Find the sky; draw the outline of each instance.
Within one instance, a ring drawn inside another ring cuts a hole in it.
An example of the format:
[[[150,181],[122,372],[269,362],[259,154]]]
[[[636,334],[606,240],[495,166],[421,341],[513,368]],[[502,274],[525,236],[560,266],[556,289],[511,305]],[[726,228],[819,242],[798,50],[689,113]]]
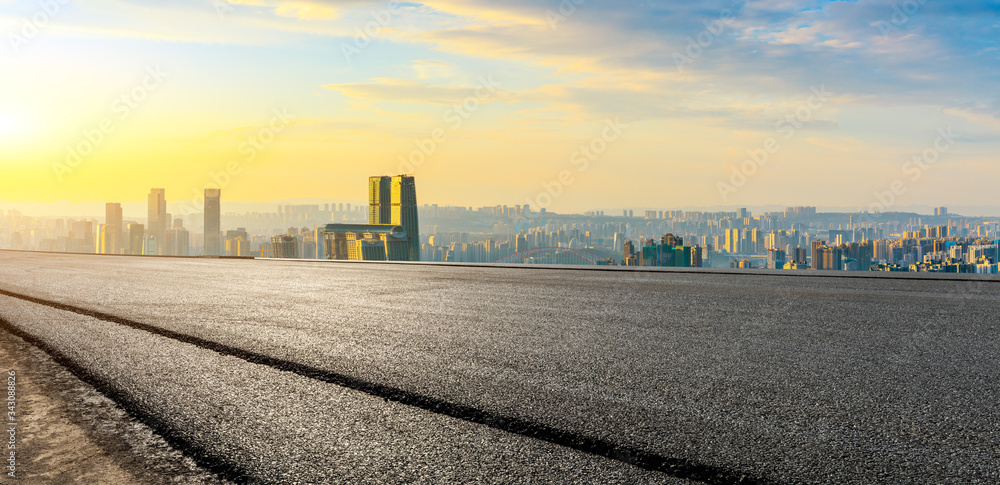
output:
[[[260,201],[299,198],[365,200],[369,175],[412,173],[417,179],[419,203],[466,205],[526,204],[562,213],[625,207],[809,205],[885,210],[914,205],[998,206],[996,185],[1000,169],[1000,3],[996,1],[769,1],[433,0],[401,3],[354,0],[0,1],[0,201],[41,203],[144,200],[151,187],[165,187],[168,200],[198,200],[206,187],[223,189],[223,200]]]

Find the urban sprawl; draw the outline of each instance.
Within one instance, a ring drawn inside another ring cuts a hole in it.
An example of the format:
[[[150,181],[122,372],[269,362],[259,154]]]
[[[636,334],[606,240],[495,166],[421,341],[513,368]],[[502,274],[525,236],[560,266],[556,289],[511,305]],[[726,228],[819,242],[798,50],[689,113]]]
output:
[[[745,209],[730,212],[652,210],[559,214],[523,205],[471,208],[417,203],[413,176],[370,177],[368,205],[344,203],[278,206],[276,212],[222,213],[221,190],[206,189],[203,212],[174,217],[166,211],[165,189],[150,190],[145,219],[123,217],[121,203],[107,203],[104,221],[93,218],[40,218],[27,216],[14,209],[0,211],[0,248],[56,252],[174,256],[220,256],[273,258],[430,261],[449,262],[759,268],[800,270],[887,271],[979,273],[1000,273],[1000,218],[968,217],[951,214],[943,206],[930,215],[899,212],[820,213],[813,207],[797,207],[756,215]]]

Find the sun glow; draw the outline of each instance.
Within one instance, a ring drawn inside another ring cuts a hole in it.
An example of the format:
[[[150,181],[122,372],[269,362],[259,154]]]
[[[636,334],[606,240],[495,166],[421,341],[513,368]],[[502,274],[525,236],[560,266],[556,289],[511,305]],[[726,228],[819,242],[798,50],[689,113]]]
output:
[[[0,113],[0,140],[7,142],[23,141],[25,137],[32,132],[32,124],[29,118],[24,116],[11,113]]]

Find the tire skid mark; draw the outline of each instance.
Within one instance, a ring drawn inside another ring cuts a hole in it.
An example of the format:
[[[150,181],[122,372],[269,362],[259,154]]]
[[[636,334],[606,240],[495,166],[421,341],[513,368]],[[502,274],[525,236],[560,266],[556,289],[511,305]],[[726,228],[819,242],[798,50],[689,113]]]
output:
[[[232,346],[169,330],[107,313],[0,289],[2,295],[128,327],[192,345],[224,355],[238,358],[252,364],[261,365],[365,393],[377,397],[423,410],[531,438],[614,460],[648,470],[660,472],[678,478],[696,481],[713,485],[775,483],[763,477],[754,477],[719,467],[653,453],[634,446],[616,443],[517,417],[504,415],[449,401],[283,359],[273,357]],[[137,401],[85,369],[48,344],[0,317],[0,327],[40,348],[82,380],[92,385],[159,433],[172,445],[188,454],[198,463],[227,480],[242,482],[248,478],[231,467],[206,459],[210,454],[205,450],[194,448],[153,414],[145,411]]]

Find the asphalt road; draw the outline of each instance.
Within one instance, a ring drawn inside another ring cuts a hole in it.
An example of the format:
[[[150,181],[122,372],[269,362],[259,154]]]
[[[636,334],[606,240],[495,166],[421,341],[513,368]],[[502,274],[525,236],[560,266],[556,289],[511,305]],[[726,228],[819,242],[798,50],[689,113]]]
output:
[[[199,460],[240,481],[273,482],[441,481],[550,482],[760,481],[780,483],[831,482],[986,483],[1000,481],[999,282],[694,272],[671,273],[303,262],[110,257],[0,252],[0,315],[12,330],[25,334]]]

